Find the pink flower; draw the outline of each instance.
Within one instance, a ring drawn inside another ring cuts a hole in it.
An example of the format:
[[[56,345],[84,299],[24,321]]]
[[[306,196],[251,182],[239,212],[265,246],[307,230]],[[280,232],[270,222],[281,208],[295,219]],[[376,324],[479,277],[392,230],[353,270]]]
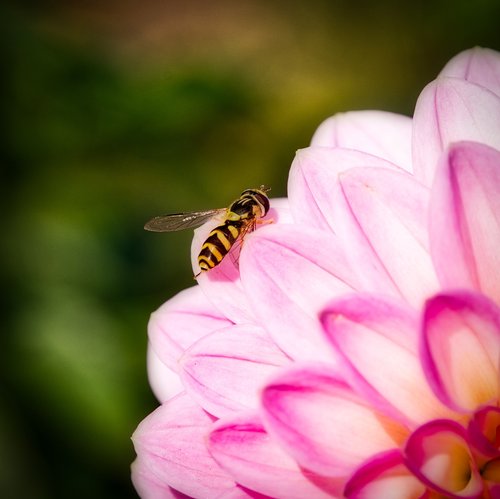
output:
[[[420,95],[413,118],[373,111],[344,113],[324,121],[315,134],[310,147],[298,152],[290,171],[287,199],[274,200],[268,217],[274,220],[246,237],[237,267],[231,257],[198,278],[198,285],[175,296],[152,315],[149,327],[150,347],[148,365],[151,384],[162,405],[140,424],[133,437],[138,456],[133,466],[133,481],[141,497],[358,497],[500,497],[500,412],[499,405],[500,315],[500,54],[478,47],[454,57]],[[196,231],[193,243],[194,257],[211,227],[209,223]]]

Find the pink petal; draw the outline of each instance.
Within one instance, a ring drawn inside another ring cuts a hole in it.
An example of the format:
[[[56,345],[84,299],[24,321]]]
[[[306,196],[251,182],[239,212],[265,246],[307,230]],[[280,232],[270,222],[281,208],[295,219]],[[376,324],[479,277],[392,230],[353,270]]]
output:
[[[293,359],[332,359],[332,349],[325,348],[326,344],[317,315],[324,305],[334,297],[352,290],[353,276],[341,252],[333,235],[304,226],[275,224],[264,227],[248,237],[240,261],[241,276],[249,304],[262,325],[281,349]]]
[[[495,498],[500,497],[500,485],[496,485],[495,483],[487,483],[488,493],[489,493],[489,497]],[[496,469],[496,479],[498,483],[498,469]],[[498,467],[498,462],[497,465]]]
[[[205,297],[200,288],[196,286],[181,292],[169,300],[152,314],[148,326],[148,334],[151,345],[159,359],[172,370],[177,371],[177,361],[184,351],[200,338],[215,330],[228,326],[232,323],[218,312]]]
[[[311,147],[298,151],[291,167],[288,184],[288,191],[291,210],[296,222],[326,230],[336,232],[336,198],[340,195],[339,184],[339,174],[353,168],[387,168],[393,170],[399,170],[396,166],[389,162],[373,155],[351,149],[316,147]]]
[[[287,224],[294,223],[294,220],[291,211],[288,198],[271,198],[270,201],[271,207],[268,215],[265,220],[271,221],[276,224]]]
[[[409,117],[392,113],[380,111],[354,111],[345,113],[340,113],[326,120],[318,127],[311,141],[311,146],[338,147],[361,151],[382,158],[399,166],[408,171],[412,171],[411,160],[411,149],[412,121]]]
[[[340,180],[342,195],[337,198],[338,208],[337,233],[348,249],[347,254],[352,266],[356,269],[362,288],[367,291],[402,297],[412,305],[420,306],[424,299],[439,288],[432,262],[428,252],[427,229],[427,207],[429,191],[408,174],[379,168],[356,168],[342,174]]]
[[[439,75],[443,76],[461,78],[484,87],[500,96],[500,53],[487,48],[476,47],[460,53],[449,61]]]
[[[415,175],[428,185],[432,183],[437,165],[441,155],[451,143],[463,140],[468,140],[480,142],[500,150],[500,97],[485,88],[461,79],[455,78],[441,77],[426,86],[420,95],[416,105],[414,117],[413,142],[413,162]]]
[[[188,392],[205,410],[218,417],[258,406],[260,389],[270,375],[274,373],[283,365],[287,365],[290,361],[268,336],[259,327],[251,325],[239,325],[223,329],[203,338],[187,350],[181,361],[181,376]]]
[[[362,462],[373,454],[396,447],[402,442],[407,433],[405,429],[368,405],[363,398],[358,397],[346,383],[330,367],[316,363],[309,366],[298,366],[285,371],[270,383],[263,391],[262,400],[265,425],[296,460],[300,465],[321,475],[342,477],[348,475]]]
[[[169,487],[156,478],[153,472],[147,468],[143,459],[137,458],[132,465],[132,482],[138,494],[141,499],[189,499],[189,497]]]
[[[455,410],[469,412],[484,404],[488,404],[498,399],[499,362],[500,356],[500,309],[484,296],[465,292],[439,295],[427,301],[423,318],[422,360],[429,382],[437,396],[446,404]]]
[[[268,495],[263,495],[257,492],[251,490],[239,485],[234,488],[229,490],[222,493],[222,494],[218,495],[216,499],[243,499],[247,498],[256,499],[270,499]]]
[[[161,403],[166,401],[184,390],[183,386],[178,373],[167,367],[158,357],[149,343],[147,353],[147,361],[148,379],[152,390],[156,397]]]
[[[271,497],[301,498],[308,497],[331,497],[335,492],[339,495],[339,486],[334,479],[319,476],[307,470],[301,469],[298,465],[273,439],[265,430],[258,418],[250,415],[241,415],[235,419],[217,424],[210,436],[208,445],[211,453],[220,465],[230,473],[238,483],[252,490]]]
[[[408,439],[404,452],[406,456],[406,464],[421,481],[438,492],[454,498],[475,498],[479,497],[483,489],[481,477],[477,469],[467,443],[465,430],[458,423],[448,420],[435,420],[418,428]]]
[[[421,366],[418,354],[418,324],[416,316],[409,310],[388,301],[365,295],[358,295],[338,299],[328,305],[321,317],[325,332],[343,361],[352,372],[352,383],[363,396],[381,410],[408,425],[414,426],[435,417],[450,416],[450,411],[441,404],[430,389]]]
[[[154,476],[157,484],[171,487],[189,496],[196,497],[215,497],[219,494],[236,486],[230,476],[218,466],[209,453],[206,446],[206,438],[212,426],[213,419],[193,402],[187,395],[181,394],[158,408],[140,423],[132,437],[135,449],[140,459]]]
[[[214,269],[200,274],[197,278],[198,283],[208,299],[222,314],[234,323],[255,322],[254,312],[252,308],[248,306],[248,301],[240,281],[239,268],[240,253],[246,244],[246,236],[244,240],[240,239],[235,243],[227,256]],[[221,223],[223,216],[206,223],[195,231],[191,249],[193,272],[198,275],[199,269],[197,261],[199,252],[204,242],[213,228]],[[287,201],[282,199],[271,200],[271,208],[263,220],[277,225],[291,222],[291,216]],[[256,229],[257,233],[263,226],[258,224]]]
[[[459,287],[470,288],[481,291],[500,303],[500,217],[500,152],[480,144],[468,142],[453,144],[440,164],[432,194],[430,223],[431,249],[435,264],[440,280],[445,287]]]
[[[344,492],[345,497],[349,499],[370,499],[374,498],[395,499],[424,497],[427,488],[413,475],[407,469],[400,451],[398,450],[391,450],[375,456],[365,462],[354,474],[346,485]]]

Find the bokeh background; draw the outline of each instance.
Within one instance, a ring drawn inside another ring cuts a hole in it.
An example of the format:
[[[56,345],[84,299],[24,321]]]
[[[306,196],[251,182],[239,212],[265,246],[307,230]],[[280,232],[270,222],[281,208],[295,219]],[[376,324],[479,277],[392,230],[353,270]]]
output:
[[[275,197],[285,195],[288,169],[297,148],[306,147],[316,126],[329,115],[350,109],[382,109],[411,115],[419,91],[457,51],[477,45],[500,49],[498,0],[420,2],[213,0],[106,1],[14,2],[1,8],[2,108],[1,224],[2,326],[0,333],[0,497],[5,498],[136,498],[129,479],[129,464],[135,457],[129,437],[140,420],[157,405],[147,385],[145,362],[147,321],[150,312],[181,289],[193,285],[189,259],[191,233],[153,234],[142,231],[143,223],[154,214],[225,206],[245,188],[267,184]]]

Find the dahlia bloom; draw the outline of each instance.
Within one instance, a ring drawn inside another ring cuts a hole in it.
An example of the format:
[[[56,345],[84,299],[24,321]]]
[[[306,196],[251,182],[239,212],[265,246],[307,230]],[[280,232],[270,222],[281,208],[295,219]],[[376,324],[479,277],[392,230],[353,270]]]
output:
[[[351,112],[328,118],[316,131],[310,147],[298,152],[290,170],[287,199],[272,200],[268,223],[246,237],[237,263],[228,257],[216,268],[199,276],[197,285],[178,294],[153,313],[149,325],[148,366],[151,384],[162,405],[140,424],[133,437],[137,456],[131,476],[142,498],[336,497],[371,498],[455,497],[459,498],[500,497],[500,166],[500,53],[476,47],[453,58],[419,96],[413,118],[375,111]],[[211,227],[209,223],[196,231],[193,243],[193,266],[196,274],[196,254]]]

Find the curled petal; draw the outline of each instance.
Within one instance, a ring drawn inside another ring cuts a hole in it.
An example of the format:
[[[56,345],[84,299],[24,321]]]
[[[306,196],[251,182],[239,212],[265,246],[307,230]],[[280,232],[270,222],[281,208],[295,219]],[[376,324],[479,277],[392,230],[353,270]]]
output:
[[[413,140],[413,162],[415,175],[427,185],[431,185],[440,156],[451,143],[463,140],[477,141],[500,150],[500,97],[483,87],[458,78],[440,77],[425,87],[417,102],[414,117]]]
[[[166,401],[184,390],[179,374],[168,367],[160,360],[149,343],[147,353],[147,367],[149,383],[153,392],[158,400],[162,403]]]
[[[218,311],[234,323],[256,322],[252,308],[248,306],[248,301],[241,284],[239,270],[239,263],[241,251],[246,244],[246,237],[238,239],[219,265],[209,271],[199,274],[197,278],[198,283],[208,299]],[[199,270],[197,259],[204,242],[212,229],[223,222],[224,215],[208,222],[196,230],[191,247],[193,273],[198,274]],[[292,221],[289,207],[286,199],[271,200],[271,207],[263,221],[266,223],[273,222],[273,224],[286,224]],[[256,231],[260,231],[260,224],[257,224]]]
[[[489,486],[490,497],[494,498],[499,497],[498,495],[500,491],[500,458],[496,458],[489,461],[483,466],[482,470],[482,478],[486,481]]]
[[[339,477],[348,475],[362,462],[373,454],[396,447],[401,444],[407,433],[406,429],[374,409],[362,398],[357,396],[349,386],[326,364],[322,366],[317,363],[309,366],[297,366],[286,371],[270,382],[263,392],[262,399],[263,412],[265,425],[269,430],[298,462],[301,466],[322,475]]]
[[[442,76],[461,78],[473,83],[480,85],[500,96],[500,55],[497,51],[486,48],[476,47],[475,48],[464,51],[455,56],[446,64],[440,74]]]
[[[220,465],[230,473],[238,483],[249,489],[271,497],[301,498],[308,497],[326,498],[340,492],[340,487],[334,479],[319,476],[307,470],[301,469],[291,456],[284,451],[266,431],[256,416],[240,414],[237,418],[219,422],[211,433],[208,442],[209,450]]]
[[[483,456],[494,457],[500,457],[500,408],[491,406],[487,406],[482,408],[474,414],[474,416],[469,423],[468,430],[471,443]]]
[[[186,349],[198,339],[215,330],[228,326],[232,323],[215,309],[207,299],[199,287],[195,286],[179,293],[164,304],[152,314],[148,326],[148,334],[151,345],[159,359],[172,370],[177,371],[177,361]]]
[[[461,142],[451,146],[447,155],[443,157],[432,192],[430,226],[432,254],[438,274],[443,286],[449,287],[474,289],[484,293],[500,303],[500,217],[500,152],[482,144],[467,142]]]
[[[293,359],[332,359],[333,352],[327,348],[318,317],[320,311],[325,304],[337,295],[352,291],[354,276],[347,264],[334,236],[305,226],[276,224],[264,227],[248,237],[240,261],[241,276],[248,300],[260,322],[280,348]]]
[[[395,165],[385,160],[367,153],[355,150],[339,148],[312,147],[298,151],[291,166],[288,184],[288,191],[292,213],[296,222],[326,230],[336,232],[336,198],[340,195],[339,184],[339,175],[343,172],[355,168],[385,168],[393,170],[399,170]]]
[[[325,120],[317,129],[311,141],[311,146],[337,147],[365,152],[384,159],[399,166],[408,171],[412,171],[411,162],[411,147],[412,121],[409,117],[388,112],[378,111],[353,111],[338,114]]]
[[[203,338],[188,349],[180,362],[181,368],[181,377],[187,390],[192,396],[205,410],[218,417],[246,409],[256,408],[259,400],[259,391],[268,377],[280,367],[291,362],[266,334],[262,329],[252,325],[236,325],[216,332]]]
[[[340,181],[342,193],[337,199],[338,207],[337,232],[348,250],[347,254],[352,266],[356,270],[363,289],[367,291],[402,297],[413,305],[420,306],[425,298],[438,289],[438,282],[428,250],[427,221],[427,208],[429,191],[407,173],[377,168],[357,168],[342,174]]]
[[[380,409],[406,424],[412,426],[436,417],[448,416],[450,411],[442,405],[430,389],[421,366],[418,354],[418,320],[411,310],[374,296],[360,294],[335,300],[328,305],[321,315],[321,320],[327,336],[338,353],[340,360],[346,363],[352,375],[351,382],[364,397]]]
[[[423,497],[426,491],[426,487],[412,474],[408,470],[404,462],[403,456],[399,450],[391,450],[375,456],[366,461],[353,475],[347,483],[344,492],[344,496],[349,499],[368,499],[380,497],[386,499],[418,498]]]
[[[479,406],[490,403],[498,398],[500,346],[500,309],[484,296],[465,292],[438,295],[427,302],[424,312],[421,357],[429,383],[438,397],[451,408],[463,412],[472,412]]]
[[[424,483],[433,489],[452,498],[478,498],[483,490],[482,480],[467,443],[466,432],[458,423],[448,420],[434,420],[420,427],[411,435],[406,444],[404,451],[408,468]]]
[[[132,437],[135,449],[139,458],[155,477],[157,484],[171,487],[191,497],[214,497],[234,487],[235,483],[232,479],[214,460],[209,453],[206,444],[206,438],[212,426],[213,419],[187,396],[183,393],[162,405],[141,422]]]

